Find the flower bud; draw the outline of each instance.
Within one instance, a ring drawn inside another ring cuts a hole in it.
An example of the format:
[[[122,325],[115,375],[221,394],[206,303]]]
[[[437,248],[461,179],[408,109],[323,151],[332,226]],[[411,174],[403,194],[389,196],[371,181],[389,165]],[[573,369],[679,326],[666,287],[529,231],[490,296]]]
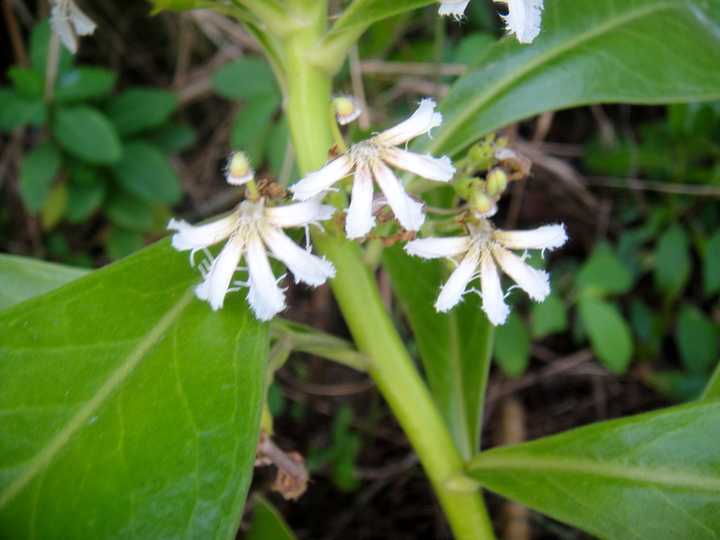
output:
[[[484,216],[485,215],[493,213],[496,207],[494,200],[484,192],[480,190],[476,190],[472,195],[469,201],[469,205],[471,209]]]
[[[341,125],[345,125],[353,121],[359,117],[362,112],[362,108],[356,99],[351,96],[338,96],[333,99],[333,107],[337,121]]]
[[[236,152],[231,155],[228,161],[226,173],[226,181],[232,185],[243,185],[254,179],[254,172],[246,155],[242,152]]]
[[[506,190],[508,183],[508,177],[504,170],[499,168],[495,168],[488,173],[487,178],[487,193],[492,197],[499,197]]]

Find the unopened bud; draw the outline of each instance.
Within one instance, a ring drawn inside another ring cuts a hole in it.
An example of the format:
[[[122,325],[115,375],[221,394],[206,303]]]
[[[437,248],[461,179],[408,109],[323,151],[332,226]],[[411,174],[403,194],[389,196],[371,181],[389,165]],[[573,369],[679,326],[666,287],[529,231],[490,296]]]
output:
[[[469,201],[470,208],[479,214],[484,216],[493,213],[496,207],[495,205],[495,201],[483,191],[477,190],[472,195]]]
[[[475,178],[466,177],[452,182],[452,186],[459,197],[465,200],[470,200],[471,196],[478,188],[479,184],[479,180]]]
[[[228,161],[226,173],[226,181],[232,185],[243,185],[254,179],[254,172],[246,155],[242,152],[234,152]]]
[[[351,96],[338,96],[333,99],[333,106],[337,121],[341,125],[345,125],[353,121],[359,117],[362,112],[362,108],[357,100]]]
[[[499,197],[506,190],[508,183],[508,177],[504,170],[499,168],[495,168],[488,173],[487,178],[487,193],[492,197]]]

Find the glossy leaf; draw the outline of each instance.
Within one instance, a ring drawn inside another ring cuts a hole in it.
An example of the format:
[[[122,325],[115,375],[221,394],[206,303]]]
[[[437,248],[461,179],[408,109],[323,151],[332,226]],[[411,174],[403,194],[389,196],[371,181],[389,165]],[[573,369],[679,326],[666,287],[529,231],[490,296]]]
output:
[[[581,267],[576,278],[576,286],[582,291],[598,294],[621,294],[627,292],[631,287],[633,282],[632,275],[614,253],[611,247],[606,244],[600,244],[595,249],[590,257]]]
[[[520,316],[516,313],[511,313],[504,325],[498,327],[495,332],[494,358],[497,363],[505,374],[511,377],[517,377],[523,374],[527,368],[529,362],[530,350],[530,335],[524,322]]]
[[[0,254],[0,281],[3,285],[0,289],[0,311],[25,300],[57,288],[86,274],[87,270],[42,261],[31,258]]]
[[[720,46],[720,23],[703,11],[711,2],[684,0],[554,0],[546,2],[541,35],[530,46],[522,45],[510,38],[503,40],[478,58],[480,66],[463,77],[454,85],[441,107],[446,120],[424,147],[436,153],[456,154],[484,134],[538,113],[593,103],[663,103],[720,99]]]
[[[113,167],[112,172],[119,185],[140,199],[150,203],[164,203],[171,204],[177,202],[182,195],[178,177],[165,156],[156,148],[149,144],[137,141],[126,144],[122,158]]]
[[[147,129],[158,127],[167,121],[170,116],[177,108],[177,98],[173,93],[163,90],[152,88],[131,88],[116,96],[111,100],[107,110],[107,114],[120,134],[124,136],[135,134]]]
[[[264,388],[264,367],[267,344],[266,328],[252,318],[240,294],[229,300],[222,312],[215,312],[192,295],[198,274],[188,266],[186,254],[174,252],[166,240],[124,260],[0,313],[0,407],[4,424],[0,439],[0,531],[12,531],[13,538],[169,538],[173,537],[234,538],[253,467]]]
[[[400,247],[394,247],[385,251],[383,261],[393,283],[393,289],[403,307],[415,337],[424,369],[435,401],[448,423],[454,439],[462,454],[469,457],[478,449],[483,406],[493,343],[493,328],[484,315],[478,295],[467,294],[461,304],[446,314],[436,312],[433,306],[442,284],[449,277],[443,261],[427,261],[411,257],[404,253]]]
[[[593,425],[517,446],[495,449],[478,455],[469,465],[469,473],[485,487],[604,539],[716,540],[720,525],[720,457],[713,442],[720,438],[720,402],[705,402]]]
[[[710,296],[720,291],[720,229],[708,240],[705,252],[703,269],[704,285],[705,295]]]
[[[279,511],[266,499],[260,496],[256,496],[252,498],[253,506],[253,516],[249,531],[248,531],[243,540],[293,540],[296,538],[285,522]]]
[[[394,16],[404,12],[420,8],[435,3],[435,0],[397,0],[390,2],[383,0],[355,0],[343,13],[332,28],[326,39],[326,43],[331,42],[339,36],[345,33],[354,33],[361,32],[370,25],[380,20]]]
[[[113,72],[106,69],[94,67],[80,67],[61,74],[57,79],[55,91],[55,99],[60,102],[80,101],[90,99],[103,97],[110,93],[117,79],[117,75]]]
[[[40,210],[46,202],[54,180],[61,166],[61,157],[59,149],[50,141],[46,141],[23,157],[20,168],[20,184],[19,189],[21,198],[26,207],[33,212]]]
[[[32,122],[36,122],[43,119],[45,114],[45,105],[42,100],[32,100],[18,95],[15,91],[8,89],[0,88],[0,131],[10,131],[16,128]]]
[[[617,374],[625,372],[632,356],[633,350],[633,344],[630,330],[616,306],[602,300],[589,297],[580,299],[579,308],[580,317],[589,336],[593,351],[609,370]]]
[[[542,338],[552,334],[563,332],[567,329],[568,324],[567,317],[567,309],[562,300],[557,296],[551,293],[543,302],[537,303],[533,303],[531,307],[531,325],[533,338]]]
[[[659,238],[656,250],[654,274],[656,286],[669,297],[673,298],[681,292],[690,276],[691,267],[689,239],[684,229],[677,225],[673,225]]]
[[[681,357],[685,366],[690,372],[702,374],[708,373],[717,360],[720,347],[718,328],[696,306],[684,305],[680,311],[676,326],[676,338]]]
[[[212,84],[215,91],[222,96],[229,99],[246,99],[271,94],[278,94],[273,73],[268,63],[262,57],[243,57],[221,67],[212,77]]]
[[[122,153],[122,147],[117,133],[113,126],[104,115],[97,110],[87,106],[72,106],[58,109],[54,118],[53,133],[61,146],[72,155],[90,163],[105,164],[110,164],[119,160]]]

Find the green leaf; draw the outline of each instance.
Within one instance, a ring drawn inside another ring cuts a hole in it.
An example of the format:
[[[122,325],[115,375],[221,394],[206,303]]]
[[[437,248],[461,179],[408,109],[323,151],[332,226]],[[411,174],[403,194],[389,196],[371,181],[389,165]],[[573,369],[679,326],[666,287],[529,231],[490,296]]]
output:
[[[244,57],[222,66],[212,77],[212,84],[215,91],[222,96],[228,99],[249,99],[270,94],[278,94],[273,73],[268,63],[262,57]]]
[[[527,368],[530,354],[530,337],[526,326],[519,314],[512,312],[504,325],[497,327],[495,335],[494,358],[504,373],[511,377],[517,377],[523,374]]]
[[[68,190],[66,182],[61,182],[52,187],[43,207],[40,216],[43,230],[48,231],[56,227],[65,215],[68,204]]]
[[[718,329],[697,307],[686,304],[681,308],[676,325],[676,338],[679,350],[684,364],[690,372],[702,374],[709,372],[718,358],[720,344],[718,340]]]
[[[44,94],[44,80],[43,76],[32,69],[13,66],[8,71],[8,77],[13,83],[14,88],[19,95],[31,100],[42,99]]]
[[[0,282],[4,283],[0,290],[0,311],[36,296],[55,289],[86,274],[87,270],[42,261],[30,258],[0,254]]]
[[[188,266],[187,254],[175,252],[165,241],[49,293],[0,312],[0,408],[4,420],[0,443],[0,530],[12,532],[13,538],[54,538],[61,530],[63,538],[234,538],[253,468],[265,384],[266,328],[252,318],[241,295],[229,298],[224,310],[216,312],[193,296],[198,274]]]
[[[194,129],[187,125],[173,122],[169,122],[144,136],[144,140],[152,144],[167,154],[173,154],[182,151],[195,144],[197,136]]]
[[[42,100],[31,100],[18,95],[16,92],[8,89],[0,89],[0,131],[11,131],[18,127],[22,126],[31,122],[38,123],[44,119],[45,113],[45,106]]]
[[[21,198],[26,207],[33,212],[39,211],[45,203],[49,195],[54,180],[61,166],[61,157],[60,152],[52,142],[46,141],[23,157],[20,168],[20,185],[19,189]]]
[[[85,221],[100,208],[105,198],[107,188],[104,179],[100,177],[96,177],[95,181],[88,184],[71,181],[68,190],[68,205],[65,217],[72,223],[79,223]]]
[[[552,334],[564,332],[568,328],[567,311],[564,302],[557,296],[552,294],[540,303],[533,303],[531,307],[531,325],[533,337],[540,339]]]
[[[234,150],[240,150],[246,153],[255,166],[259,166],[272,123],[272,119],[279,106],[278,96],[274,94],[267,94],[248,101],[244,107],[238,112],[231,129],[231,145]]]
[[[615,305],[592,297],[586,297],[579,300],[579,312],[581,320],[589,336],[592,348],[597,357],[611,372],[620,374],[625,372],[631,359],[633,351],[633,344],[630,329]]]
[[[44,77],[47,71],[47,60],[50,40],[52,33],[48,19],[45,19],[34,27],[31,34],[30,49],[31,64],[34,70]],[[72,65],[73,58],[71,53],[61,46],[59,49],[58,71],[61,73]]]
[[[654,275],[656,286],[670,298],[676,297],[685,286],[690,275],[691,267],[689,240],[684,229],[678,225],[672,225],[658,240],[655,259]]]
[[[62,73],[57,79],[55,91],[55,99],[62,103],[66,102],[79,101],[104,97],[110,93],[116,82],[117,76],[114,72],[106,69],[94,67],[80,67]]]
[[[113,166],[112,172],[118,183],[126,190],[144,201],[151,203],[157,202],[171,204],[177,202],[182,194],[178,178],[165,156],[153,146],[140,141],[127,143],[121,160]]]
[[[711,296],[720,292],[720,230],[719,230],[708,240],[703,261],[704,292],[706,296]]]
[[[87,162],[101,164],[110,164],[120,160],[122,149],[118,135],[113,126],[104,115],[95,109],[87,106],[73,106],[58,109],[55,115],[53,126],[53,133],[62,147],[71,154]]]
[[[144,247],[144,236],[140,233],[118,227],[112,227],[106,241],[106,246],[107,252],[111,260],[117,260],[128,256]]]
[[[554,0],[546,3],[541,34],[530,46],[519,44],[513,39],[502,40],[479,58],[480,66],[463,77],[454,85],[441,107],[445,122],[422,146],[434,153],[456,154],[483,135],[504,126],[539,113],[593,103],[663,103],[719,99],[720,96],[720,28],[717,21],[703,12],[704,4],[687,0]]]
[[[151,88],[132,88],[111,99],[107,111],[108,116],[120,134],[124,136],[135,134],[147,129],[157,127],[165,123],[177,108],[177,97],[173,93],[163,90]]]
[[[153,208],[143,201],[126,192],[117,190],[111,193],[106,202],[105,210],[111,222],[123,228],[138,232],[146,232],[152,230],[154,223]]]
[[[597,424],[521,445],[495,449],[478,455],[469,465],[469,472],[479,483],[491,490],[559,520],[578,527],[599,538],[673,540],[682,539],[715,540],[720,529],[720,456],[712,442],[720,439],[720,402],[705,402],[665,409],[660,411]]]
[[[442,284],[447,280],[448,274],[442,261],[426,261],[406,255],[399,246],[384,251],[383,263],[391,278],[394,290],[412,327],[424,369],[435,401],[447,421],[454,439],[462,455],[468,457],[474,454],[479,446],[483,406],[493,343],[493,328],[484,315],[478,295],[469,294],[464,297],[463,302],[448,313],[437,313],[433,307]]]
[[[263,497],[257,495],[252,498],[253,512],[253,516],[249,531],[244,537],[245,540],[295,540],[295,536],[285,522],[282,516],[274,506]]]
[[[384,0],[355,0],[343,13],[333,26],[321,45],[324,48],[331,47],[336,40],[349,33],[357,38],[367,27],[376,22],[399,14],[435,3],[435,0],[395,0],[391,2]]]
[[[610,246],[604,242],[596,247],[591,256],[581,267],[576,278],[576,285],[581,292],[589,292],[600,295],[611,294],[623,294],[631,289],[633,281],[632,274],[617,257]]]

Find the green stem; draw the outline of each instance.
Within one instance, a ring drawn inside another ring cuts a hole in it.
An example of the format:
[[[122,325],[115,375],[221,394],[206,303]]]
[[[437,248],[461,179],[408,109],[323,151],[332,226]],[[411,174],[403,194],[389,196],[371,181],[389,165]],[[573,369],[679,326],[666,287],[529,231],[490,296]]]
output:
[[[359,350],[372,359],[368,370],[414,447],[431,481],[457,540],[489,540],[494,538],[489,518],[481,498],[477,492],[452,491],[448,482],[463,474],[463,463],[446,426],[412,360],[402,342],[382,301],[375,279],[363,262],[360,249],[357,244],[333,235],[320,233],[313,235],[317,248],[336,265],[337,276],[332,282],[333,291]],[[325,30],[326,14],[318,12],[315,23],[294,32],[285,38],[285,50],[288,90],[286,102],[288,119],[301,171],[307,174],[323,165],[333,141],[330,120],[331,82],[329,73],[309,62],[304,53],[313,49]]]

